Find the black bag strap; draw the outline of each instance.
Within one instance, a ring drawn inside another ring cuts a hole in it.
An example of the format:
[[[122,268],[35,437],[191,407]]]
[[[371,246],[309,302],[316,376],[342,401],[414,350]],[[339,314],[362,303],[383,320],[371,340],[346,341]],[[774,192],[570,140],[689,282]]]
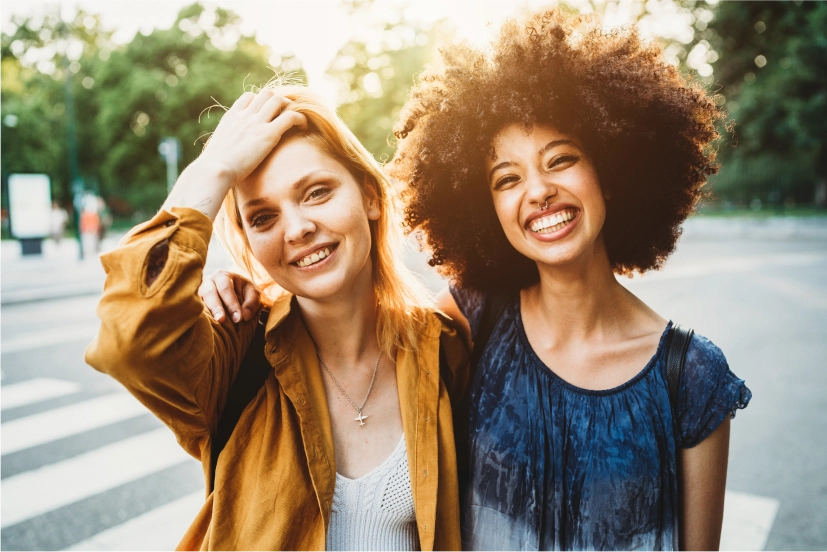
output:
[[[216,469],[219,456],[229,440],[243,412],[262,387],[267,377],[274,370],[265,356],[265,328],[266,314],[260,318],[254,335],[240,366],[234,382],[229,389],[224,409],[219,419],[215,433],[212,437],[211,446],[211,460],[210,491],[214,489]]]
[[[480,322],[474,341],[470,363],[469,386],[476,372],[479,361],[492,333],[494,328],[508,301],[508,296],[501,293],[494,293],[487,297],[483,306]]]
[[[678,397],[680,381],[684,366],[687,349],[694,331],[690,328],[686,328],[676,324],[672,326],[666,360],[666,375],[669,394],[670,404],[672,411],[673,419],[677,425],[677,419]]]

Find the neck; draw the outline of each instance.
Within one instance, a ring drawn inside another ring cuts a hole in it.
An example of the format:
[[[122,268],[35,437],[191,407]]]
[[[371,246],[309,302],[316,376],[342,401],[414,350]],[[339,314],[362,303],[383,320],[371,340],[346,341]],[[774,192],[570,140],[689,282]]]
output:
[[[522,291],[522,310],[531,309],[532,316],[543,323],[553,341],[564,343],[572,343],[613,332],[626,323],[637,302],[636,298],[617,282],[614,276],[602,237],[595,241],[594,246],[579,258],[564,265],[546,265],[538,263],[540,282]]]
[[[336,293],[334,298],[319,300],[302,297],[297,297],[299,308],[306,327],[314,341],[320,355],[331,369],[341,366],[360,366],[366,363],[372,365],[379,353],[379,345],[377,337],[377,302],[373,284],[372,271],[369,262],[367,269],[360,275],[354,285],[345,292]]]

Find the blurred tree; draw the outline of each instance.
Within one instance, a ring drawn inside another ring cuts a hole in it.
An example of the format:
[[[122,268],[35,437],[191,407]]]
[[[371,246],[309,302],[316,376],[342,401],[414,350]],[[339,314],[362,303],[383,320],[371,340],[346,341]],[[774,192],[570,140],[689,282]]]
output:
[[[340,82],[340,92],[338,113],[367,149],[381,162],[388,161],[396,149],[392,129],[417,75],[422,72],[434,54],[434,35],[438,25],[430,26],[405,20],[398,11],[389,15],[389,20],[367,29],[364,37],[354,38],[342,47],[330,65],[327,73]],[[368,0],[350,0],[348,7],[353,15],[363,12],[373,4]]]
[[[83,43],[83,48],[72,46],[68,72],[60,67],[60,44],[54,41],[61,20],[18,19],[14,34],[2,36],[3,74],[3,171],[49,172],[60,186],[62,198],[68,197],[68,179],[63,81],[69,74],[74,90],[81,172],[121,214],[138,208],[145,216],[160,206],[166,194],[165,165],[158,152],[159,141],[166,136],[178,138],[183,148],[180,169],[196,158],[202,147],[200,139],[216,128],[223,106],[229,106],[246,86],[261,85],[278,73],[290,73],[298,80],[307,80],[300,63],[293,55],[271,56],[269,49],[241,31],[238,16],[221,8],[208,9],[198,3],[182,8],[172,28],[138,35],[129,43],[120,47],[111,42],[111,34],[102,30],[98,19],[80,11],[68,25],[72,43]],[[49,63],[37,59],[54,52]],[[10,114],[15,126],[4,124]]]
[[[715,185],[718,193],[744,201],[795,202],[812,202],[817,184],[827,189],[827,2],[721,2],[710,25],[720,38],[715,45],[721,53],[714,67],[716,84],[720,85],[726,107],[736,122],[737,148],[722,148],[723,169]]]

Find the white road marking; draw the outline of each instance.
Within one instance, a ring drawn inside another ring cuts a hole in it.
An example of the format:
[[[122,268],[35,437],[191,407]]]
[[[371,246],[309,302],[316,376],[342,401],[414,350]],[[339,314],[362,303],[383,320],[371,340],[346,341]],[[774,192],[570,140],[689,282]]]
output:
[[[0,349],[1,353],[10,353],[42,348],[49,346],[78,342],[90,342],[98,332],[99,325],[89,326],[67,326],[18,334],[12,337],[3,339]]]
[[[5,410],[45,400],[75,393],[80,390],[80,385],[76,383],[52,378],[35,378],[14,384],[4,385],[0,389],[0,407]]]
[[[100,533],[67,549],[81,551],[119,551],[124,550],[149,551],[174,549],[205,502],[204,492],[196,492],[183,497]]]
[[[0,440],[0,449],[4,455],[117,422],[147,413],[147,409],[133,397],[127,393],[116,393],[22,418],[2,424],[2,440]]]
[[[772,498],[731,491],[726,492],[723,524],[720,547],[721,551],[763,550],[765,546],[780,505],[779,501]]]
[[[161,428],[57,463],[0,480],[0,493],[3,497],[0,509],[0,527],[4,528],[106,491],[118,486],[192,459],[177,443],[172,433],[166,428]]]

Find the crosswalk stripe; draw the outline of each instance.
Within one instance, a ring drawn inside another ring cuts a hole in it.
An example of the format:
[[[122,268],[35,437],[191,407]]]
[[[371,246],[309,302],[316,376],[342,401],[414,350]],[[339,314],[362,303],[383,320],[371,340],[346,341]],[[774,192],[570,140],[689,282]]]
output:
[[[4,339],[0,350],[4,353],[10,353],[42,348],[43,347],[84,341],[88,342],[92,340],[99,330],[99,325],[69,326],[20,334]]]
[[[0,449],[3,455],[46,443],[58,439],[107,425],[146,413],[146,408],[128,393],[115,393],[11,421],[2,425],[2,439],[0,443]]]
[[[138,551],[171,550],[177,545],[205,501],[203,491],[190,494],[102,532],[67,549],[81,551],[134,550]]]
[[[39,469],[19,474],[0,481],[0,492],[3,498],[0,508],[1,527],[7,527],[60,507],[70,504],[155,472],[192,459],[180,448],[171,432],[166,428],[161,428]]]
[[[731,491],[726,491],[724,517],[720,545],[720,550],[724,551],[747,550],[763,550],[765,546],[780,505],[779,501],[772,498]]]
[[[35,378],[14,384],[4,385],[0,388],[0,409],[5,410],[50,399],[75,393],[80,391],[80,385],[76,383],[52,378]]]

